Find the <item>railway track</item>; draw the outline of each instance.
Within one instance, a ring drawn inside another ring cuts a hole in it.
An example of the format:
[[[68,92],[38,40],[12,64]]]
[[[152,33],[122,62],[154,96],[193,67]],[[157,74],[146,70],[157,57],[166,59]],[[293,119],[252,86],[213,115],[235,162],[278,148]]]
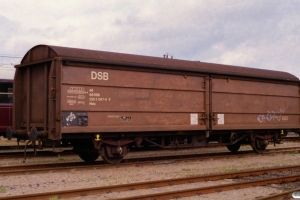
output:
[[[58,154],[65,155],[63,156],[70,155],[75,155],[71,148],[67,147],[68,148],[56,148],[54,151],[53,148],[45,148],[42,150],[37,150],[35,154],[33,149],[29,149],[26,151],[27,157],[32,157],[30,156],[39,157],[46,157],[55,156]],[[4,149],[0,150],[0,159],[12,159],[23,158],[24,156],[24,149],[7,149],[3,150]]]
[[[170,191],[170,192],[157,193],[145,195],[132,196],[123,198],[115,198],[115,200],[144,200],[153,199],[158,200],[171,199],[175,199],[185,197],[196,196],[200,195],[226,191],[236,189],[240,189],[252,187],[263,186],[273,184],[278,184],[290,182],[300,181],[300,179],[299,174],[296,175],[279,177],[260,180],[249,181],[245,182],[241,182],[226,184],[204,187],[198,187],[190,189]],[[174,183],[170,181],[170,184],[174,185]],[[192,182],[187,182],[190,183]]]
[[[297,198],[300,198],[300,188],[297,189],[295,189],[284,192],[278,194],[270,195],[265,197],[259,198],[256,199],[258,200],[281,200],[284,199],[282,200],[292,199],[290,198],[296,199],[292,196],[296,194],[294,193],[297,193]]]
[[[138,158],[124,159],[123,163],[117,165],[113,165],[107,164],[103,161],[98,161],[91,163],[80,162],[58,163],[32,165],[1,166],[0,167],[0,175],[7,175],[30,174],[52,172],[64,171],[75,170],[87,170],[93,168],[99,169],[116,167],[120,167],[134,165],[142,166],[143,165],[147,166],[148,165],[165,164],[200,160],[215,159],[231,159],[239,157],[252,156],[257,156],[257,154],[252,151],[242,151],[235,154],[229,152],[197,154],[185,155],[178,155],[164,156],[152,157]],[[264,153],[259,156],[266,156],[270,154],[278,153],[291,152],[300,150],[300,147],[295,147],[291,148],[282,148],[279,152],[279,149],[271,149]]]
[[[71,155],[75,155],[73,151],[72,152],[73,147],[69,146],[70,147],[57,147],[54,149],[50,147],[45,148],[41,150],[37,150],[35,155],[33,148],[28,148],[26,152],[28,158],[29,157],[48,157],[60,155],[67,156]],[[0,159],[11,159],[24,158],[24,146],[0,146]],[[288,147],[286,148],[277,148],[267,149],[265,153],[266,154],[274,152],[295,151],[300,151],[300,147]],[[151,150],[147,149],[134,149],[130,151],[137,152],[158,151],[165,151],[167,150],[155,149],[152,148]],[[243,150],[245,151],[240,151],[236,153],[238,155],[250,153],[255,153],[251,150]],[[187,155],[186,157],[194,156],[199,157],[197,156],[202,157],[203,155],[208,153],[200,153],[202,154]],[[227,151],[226,152],[222,152],[222,155],[232,155],[232,153]],[[127,162],[128,158],[126,161],[126,159],[122,162]],[[207,150],[207,147],[203,148]]]
[[[237,189],[275,184],[285,183],[289,182],[300,181],[300,165],[295,166],[291,166],[271,168],[254,170],[250,170],[232,173],[212,174],[214,175],[197,176],[173,179],[152,181],[108,186],[69,190],[30,194],[4,197],[0,198],[0,200],[5,199],[11,200],[12,199],[48,199],[55,196],[59,198],[68,198],[81,196],[105,194],[106,193],[136,190],[147,189],[170,186],[188,184],[209,181],[213,181],[227,179],[241,179],[242,177],[257,176],[265,174],[282,172],[289,171],[296,171],[298,174],[290,175],[281,175],[275,178],[261,179],[250,181],[242,181],[226,184],[221,184],[205,187],[196,187],[191,189],[177,190],[177,189],[172,191],[160,193],[153,193],[153,191],[146,195],[132,196],[121,198],[118,200],[149,199],[167,199],[192,196]]]
[[[9,151],[8,152],[10,151],[17,152],[23,152],[25,147],[24,145],[19,145],[21,146],[0,146],[0,150],[1,154],[3,152]],[[71,146],[58,146],[60,147],[56,147],[54,148],[65,149],[70,149],[73,147]],[[44,147],[43,150],[38,150],[41,151],[46,150],[53,149],[52,147],[48,146],[49,147]],[[27,150],[32,150],[33,152],[33,149],[31,145],[30,144],[27,148]]]

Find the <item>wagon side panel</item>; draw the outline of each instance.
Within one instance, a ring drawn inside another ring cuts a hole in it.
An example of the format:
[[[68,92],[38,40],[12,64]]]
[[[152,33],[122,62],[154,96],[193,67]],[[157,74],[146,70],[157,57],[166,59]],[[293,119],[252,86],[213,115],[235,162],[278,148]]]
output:
[[[205,89],[205,76],[193,76],[182,74],[170,74],[164,73],[139,71],[128,68],[115,69],[98,66],[97,68],[87,67],[64,66],[63,70],[61,98],[62,114],[62,133],[90,132],[128,132],[151,131],[169,131],[192,130],[206,130],[205,121],[200,119],[205,113]]]
[[[13,124],[15,130],[26,130],[27,134],[33,126],[39,130],[46,130],[47,124],[47,100],[48,82],[47,75],[49,67],[47,63],[42,63],[40,64],[30,65],[22,67],[17,68],[16,70],[14,82],[14,112],[13,117],[14,121]]]
[[[212,113],[214,118],[212,126],[215,130],[256,129],[276,129],[299,128],[299,88],[297,84],[275,83],[262,81],[246,80],[239,80],[224,78],[213,78],[212,97]]]

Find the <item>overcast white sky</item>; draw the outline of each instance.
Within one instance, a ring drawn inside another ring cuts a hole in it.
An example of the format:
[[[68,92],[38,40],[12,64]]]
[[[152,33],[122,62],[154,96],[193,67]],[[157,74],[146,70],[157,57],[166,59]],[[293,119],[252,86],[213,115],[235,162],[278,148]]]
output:
[[[274,70],[285,71],[295,75],[300,79],[300,1],[294,0],[213,0],[149,0],[145,1],[139,0],[54,0],[0,0],[0,73],[0,78],[13,78],[14,72],[13,67],[7,64],[20,62],[20,58],[13,58],[1,57],[9,55],[23,56],[32,47],[39,44],[43,44],[108,51],[162,57],[166,53],[172,53],[176,59],[197,60],[208,62]]]

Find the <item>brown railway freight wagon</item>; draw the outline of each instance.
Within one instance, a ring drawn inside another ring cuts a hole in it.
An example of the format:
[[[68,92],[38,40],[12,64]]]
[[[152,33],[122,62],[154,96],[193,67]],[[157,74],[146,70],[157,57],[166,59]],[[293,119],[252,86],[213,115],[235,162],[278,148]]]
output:
[[[124,54],[44,45],[39,45],[30,49],[16,69],[14,81],[14,114],[13,127],[7,130],[7,138],[29,139],[34,142],[42,140],[62,140],[70,142],[81,158],[86,161],[94,161],[100,154],[104,160],[110,163],[119,163],[129,151],[129,146],[141,147],[149,145],[155,145],[161,148],[189,148],[213,145],[226,145],[230,151],[237,152],[241,144],[250,144],[256,152],[264,152],[269,142],[278,142],[286,137],[288,131],[299,133],[300,127],[299,111],[300,107],[299,94],[299,79],[289,73],[191,61]]]

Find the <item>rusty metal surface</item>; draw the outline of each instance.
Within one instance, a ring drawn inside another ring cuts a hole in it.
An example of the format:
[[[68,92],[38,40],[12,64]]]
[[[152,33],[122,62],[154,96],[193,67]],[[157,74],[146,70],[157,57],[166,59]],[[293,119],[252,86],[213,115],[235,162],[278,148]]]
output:
[[[62,133],[75,132],[74,126],[78,126],[76,119],[72,121],[68,121],[68,117],[72,113],[78,116],[83,110],[88,116],[88,125],[81,128],[93,132],[99,131],[101,132],[124,131],[137,131],[182,130],[187,130],[191,129],[198,130],[206,130],[205,124],[198,123],[191,127],[191,120],[190,113],[198,114],[199,117],[205,112],[204,101],[204,91],[203,86],[204,77],[198,76],[189,76],[153,73],[107,69],[97,69],[66,66],[63,70],[62,86],[61,90],[62,96],[61,105],[64,118]],[[100,81],[91,77],[94,71],[100,72],[107,74],[107,80]],[[74,78],[79,76],[80,79]]]
[[[213,121],[213,129],[253,129],[277,127],[293,127],[299,123],[300,108],[299,105],[299,85],[289,85],[274,83],[263,82],[243,80],[230,80],[223,78],[216,78],[212,78],[212,112],[218,120]]]
[[[39,131],[47,131],[48,139],[57,140],[61,139],[63,134],[81,133],[85,134],[102,133],[108,135],[113,132],[120,133],[128,133],[139,132],[143,136],[150,132],[168,131],[174,134],[195,134],[209,136],[209,131],[228,130],[259,130],[266,129],[279,131],[283,129],[300,130],[299,114],[299,79],[288,73],[198,62],[150,57],[116,53],[60,47],[39,45],[31,49],[24,57],[20,65],[16,67],[14,94],[14,130],[23,130],[28,133],[33,126]],[[195,141],[194,137],[189,141]]]

